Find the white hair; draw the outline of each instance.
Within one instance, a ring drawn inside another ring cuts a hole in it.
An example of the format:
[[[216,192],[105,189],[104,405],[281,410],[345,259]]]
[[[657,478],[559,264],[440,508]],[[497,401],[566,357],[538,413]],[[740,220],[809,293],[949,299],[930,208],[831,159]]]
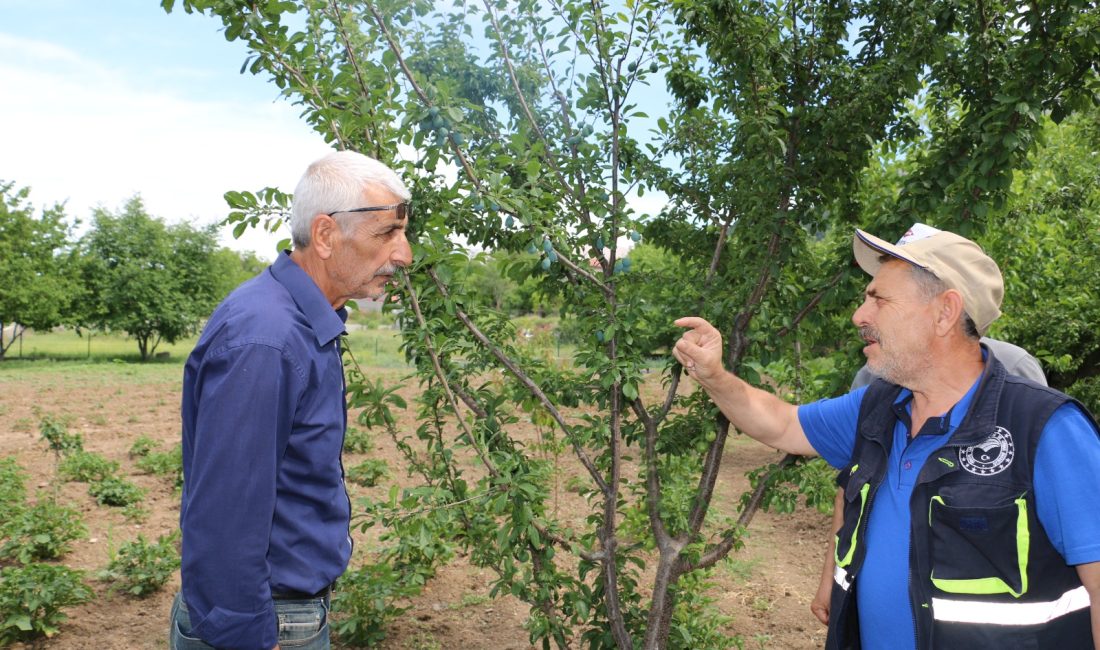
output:
[[[360,207],[367,207],[361,205],[365,186],[372,184],[380,185],[397,196],[403,201],[408,201],[411,195],[400,177],[391,169],[379,161],[356,152],[348,151],[338,151],[327,155],[312,163],[300,179],[294,193],[290,222],[292,241],[295,248],[304,248],[310,245],[312,220],[319,214],[329,214]],[[347,225],[338,219],[341,229]]]

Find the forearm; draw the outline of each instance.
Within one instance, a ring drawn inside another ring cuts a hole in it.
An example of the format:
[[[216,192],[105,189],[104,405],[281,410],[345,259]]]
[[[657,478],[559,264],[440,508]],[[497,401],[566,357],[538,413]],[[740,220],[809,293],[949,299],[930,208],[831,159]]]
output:
[[[1093,642],[1095,650],[1100,650],[1100,562],[1092,562],[1090,563],[1080,564],[1075,567],[1082,583],[1088,592],[1090,599],[1090,611]]]
[[[768,392],[754,387],[730,372],[724,371],[710,378],[698,378],[699,383],[726,417],[738,430],[767,445],[789,453],[801,455],[816,455],[806,438],[798,421],[797,407],[782,400]]]
[[[843,524],[844,490],[840,487],[836,492],[833,512],[831,524],[831,534],[828,541],[828,552],[825,559],[825,571],[831,584],[833,579],[833,575],[835,567],[836,543],[836,536]]]
[[[1094,648],[1096,650],[1100,650],[1100,590],[1096,590],[1090,593],[1090,597],[1091,603],[1090,607],[1091,619],[1091,625]]]

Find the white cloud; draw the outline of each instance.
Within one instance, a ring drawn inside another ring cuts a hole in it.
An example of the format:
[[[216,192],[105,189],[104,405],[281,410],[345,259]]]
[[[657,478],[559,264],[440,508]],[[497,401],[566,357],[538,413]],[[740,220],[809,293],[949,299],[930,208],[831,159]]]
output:
[[[214,223],[228,212],[221,194],[228,190],[257,190],[269,184],[290,192],[307,164],[330,149],[298,116],[298,110],[285,102],[240,99],[197,99],[183,96],[162,84],[164,70],[158,70],[158,87],[151,87],[53,43],[0,34],[0,87],[5,88],[5,101],[0,102],[0,178],[32,189],[31,200],[38,205],[67,200],[67,213],[85,220],[97,204],[113,209],[140,192],[150,212],[171,222],[185,220],[198,225]],[[271,259],[276,236],[252,236],[245,246]]]

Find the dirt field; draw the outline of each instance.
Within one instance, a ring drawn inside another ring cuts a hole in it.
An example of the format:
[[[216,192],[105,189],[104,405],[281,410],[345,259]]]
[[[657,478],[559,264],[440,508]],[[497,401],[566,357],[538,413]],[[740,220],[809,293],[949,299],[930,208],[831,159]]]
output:
[[[41,366],[0,367],[0,455],[14,456],[31,475],[27,492],[48,487],[55,479],[56,461],[39,437],[38,420],[45,413],[69,418],[69,432],[82,434],[86,448],[121,463],[123,475],[148,490],[144,504],[151,516],[139,525],[128,520],[116,509],[99,506],[87,493],[86,484],[68,483],[61,486],[63,498],[81,511],[89,531],[89,538],[77,542],[63,564],[94,572],[106,566],[112,549],[142,533],[149,540],[177,528],[179,500],[168,479],[142,474],[126,455],[133,441],[144,434],[161,442],[165,451],[178,441],[179,366],[161,364],[149,366],[76,365],[62,369]],[[727,633],[742,636],[745,648],[794,649],[822,647],[825,629],[808,612],[826,539],[827,517],[804,509],[790,516],[758,513],[745,546],[717,569],[715,595],[719,609],[732,618]],[[441,571],[392,628],[383,650],[478,649],[508,650],[530,647],[523,625],[528,607],[514,598],[487,599],[489,571],[472,567],[461,558]],[[69,617],[60,634],[39,646],[53,650],[73,650],[94,647],[115,650],[166,648],[167,615],[172,595],[179,585],[178,573],[163,591],[143,600],[110,593],[104,584],[89,580],[97,595],[92,603],[68,610]],[[736,438],[728,445],[715,504],[732,513],[735,499],[747,486],[745,471],[778,458],[776,453],[743,438]],[[397,451],[381,434],[371,457],[386,459],[394,481],[404,480]],[[369,552],[371,540],[362,538],[358,552]],[[402,391],[411,404],[415,381]],[[387,379],[397,381],[401,373],[385,370]],[[347,458],[346,467],[360,462],[366,456]]]

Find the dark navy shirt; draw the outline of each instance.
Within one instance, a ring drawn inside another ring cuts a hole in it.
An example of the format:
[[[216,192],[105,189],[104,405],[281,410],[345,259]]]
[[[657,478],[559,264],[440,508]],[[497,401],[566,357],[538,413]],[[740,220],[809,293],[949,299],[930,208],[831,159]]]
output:
[[[352,550],[349,534],[350,504],[343,480],[341,452],[346,424],[344,380],[338,337],[344,332],[345,310],[334,310],[312,279],[284,252],[272,266],[234,291],[213,313],[185,367],[182,402],[184,486],[181,507],[183,593],[196,636],[217,647],[271,649],[278,639],[272,592],[318,592],[344,572]]]

